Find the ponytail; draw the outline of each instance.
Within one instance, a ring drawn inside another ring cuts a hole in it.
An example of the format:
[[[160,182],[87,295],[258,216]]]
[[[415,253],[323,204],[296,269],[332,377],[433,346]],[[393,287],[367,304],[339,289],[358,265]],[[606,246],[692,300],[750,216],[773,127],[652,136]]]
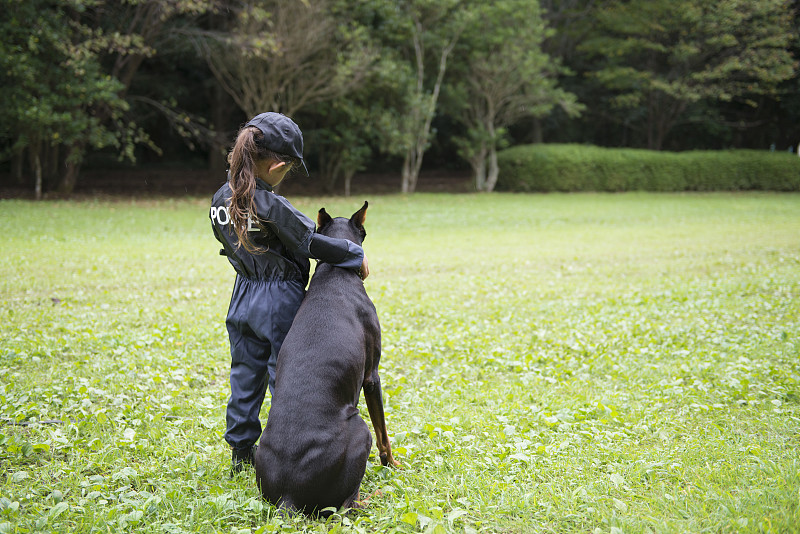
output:
[[[230,175],[229,181],[232,194],[229,200],[229,213],[232,226],[238,238],[239,245],[244,247],[249,253],[256,253],[263,250],[251,243],[248,234],[249,220],[258,221],[256,208],[253,194],[256,187],[256,159],[262,159],[258,153],[259,149],[256,139],[256,135],[262,135],[257,127],[244,127],[239,133],[235,143],[228,156]]]
[[[254,192],[256,188],[256,162],[264,160],[283,162],[289,165],[290,172],[301,164],[300,159],[290,156],[276,153],[266,147],[266,139],[259,128],[252,126],[246,126],[240,130],[233,147],[228,156],[230,178],[229,182],[232,194],[229,200],[229,216],[240,246],[251,253],[264,252],[263,248],[255,246],[249,238],[248,229],[251,221],[263,229],[257,213],[254,197]]]

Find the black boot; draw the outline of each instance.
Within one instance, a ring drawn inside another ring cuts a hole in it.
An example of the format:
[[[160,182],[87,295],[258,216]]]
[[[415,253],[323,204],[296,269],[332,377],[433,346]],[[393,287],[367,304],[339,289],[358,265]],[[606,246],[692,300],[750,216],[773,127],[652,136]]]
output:
[[[236,448],[232,448],[231,478],[238,473],[241,472],[245,465],[248,464],[254,467],[254,455],[258,445],[255,444],[250,447]]]

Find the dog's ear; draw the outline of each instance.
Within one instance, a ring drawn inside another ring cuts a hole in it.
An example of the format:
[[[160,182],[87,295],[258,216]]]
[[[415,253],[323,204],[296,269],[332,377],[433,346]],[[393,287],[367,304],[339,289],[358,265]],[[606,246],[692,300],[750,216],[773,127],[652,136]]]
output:
[[[366,217],[366,214],[369,202],[365,201],[361,209],[354,213],[350,220],[354,222],[357,227],[363,228]]]
[[[324,207],[319,210],[317,220],[318,228],[320,228],[331,222],[332,218],[330,216],[326,211]]]

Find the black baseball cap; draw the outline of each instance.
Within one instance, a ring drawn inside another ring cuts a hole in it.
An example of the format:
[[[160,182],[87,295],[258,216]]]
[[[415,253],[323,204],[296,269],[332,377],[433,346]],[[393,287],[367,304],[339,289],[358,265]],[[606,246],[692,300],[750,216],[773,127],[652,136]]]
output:
[[[302,133],[297,124],[288,117],[280,113],[272,112],[267,112],[258,115],[251,119],[244,127],[255,126],[262,132],[265,137],[266,146],[275,153],[288,155],[299,159],[307,176],[309,175],[307,168],[303,159],[303,149],[304,145]]]

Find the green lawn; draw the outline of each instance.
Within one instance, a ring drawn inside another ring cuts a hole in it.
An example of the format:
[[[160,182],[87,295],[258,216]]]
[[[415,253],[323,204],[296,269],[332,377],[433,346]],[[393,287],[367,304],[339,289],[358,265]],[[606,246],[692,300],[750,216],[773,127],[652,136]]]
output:
[[[277,516],[261,499],[251,472],[229,479],[229,452],[222,438],[229,362],[224,320],[234,274],[211,235],[207,200],[43,202],[0,201],[0,463],[0,533],[11,532],[386,532],[793,532],[800,526],[800,194],[451,195],[369,197],[366,247],[372,274],[365,284],[377,307],[383,329],[382,376],[390,435],[401,470],[383,469],[373,456],[361,492],[373,495],[366,510],[334,515],[327,522]],[[350,216],[365,199],[291,199],[310,216],[323,206],[333,215]]]

